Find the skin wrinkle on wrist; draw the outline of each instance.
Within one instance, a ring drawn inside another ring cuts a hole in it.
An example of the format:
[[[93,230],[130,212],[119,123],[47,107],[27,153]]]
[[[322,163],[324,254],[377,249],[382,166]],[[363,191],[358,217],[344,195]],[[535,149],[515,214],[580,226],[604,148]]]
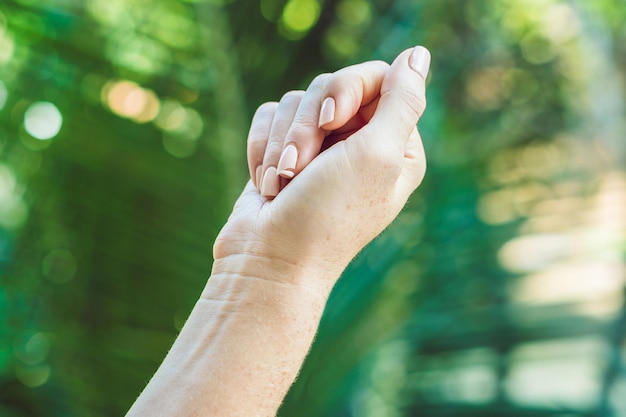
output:
[[[212,275],[202,292],[199,300],[229,304],[229,308],[237,309],[237,305],[246,306],[255,305],[268,307],[276,311],[276,307],[283,307],[295,300],[300,300],[299,306],[310,302],[323,310],[332,290],[330,286],[313,285],[316,281],[316,277],[310,277],[310,281],[306,283],[294,284],[267,279],[228,273],[223,273],[216,275]]]
[[[287,243],[280,245],[275,240],[270,246],[263,240],[256,241],[244,240],[240,241],[230,240],[229,242],[221,241],[218,235],[219,247],[219,253],[227,253],[225,254],[216,254],[214,250],[214,264],[220,262],[225,262],[234,257],[241,257],[270,260],[284,263],[287,267],[292,266],[303,268],[321,269],[327,272],[338,271],[343,271],[352,259],[343,261],[335,260],[336,261],[329,260],[322,256],[314,254],[312,249],[305,253],[294,254],[291,247]],[[241,261],[239,259],[233,262],[238,265]],[[282,255],[286,253],[291,255]]]
[[[211,277],[205,289],[197,303],[219,304],[218,308],[235,313],[248,314],[254,311],[254,315],[265,314],[276,319],[298,320],[300,318],[305,318],[311,314],[320,315],[323,311],[331,291],[321,291],[316,288],[304,286],[297,286],[269,280],[260,280],[234,275],[225,274]]]
[[[317,289],[311,285],[317,283],[320,290],[324,291],[336,281],[346,267],[333,262],[329,262],[322,259],[311,257],[308,262],[294,263],[281,257],[267,256],[260,255],[251,253],[236,253],[223,258],[215,259],[211,276],[226,274],[270,281],[277,281],[296,286]]]

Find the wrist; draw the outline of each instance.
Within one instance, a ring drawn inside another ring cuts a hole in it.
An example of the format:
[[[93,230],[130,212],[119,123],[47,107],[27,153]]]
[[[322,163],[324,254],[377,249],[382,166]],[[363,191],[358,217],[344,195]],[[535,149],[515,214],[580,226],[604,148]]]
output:
[[[327,298],[335,283],[343,271],[344,267],[333,263],[321,261],[306,261],[294,262],[290,260],[270,255],[259,255],[254,252],[237,253],[214,259],[211,277],[206,289],[210,289],[210,281],[223,281],[222,285],[230,281],[229,290],[243,296],[255,295],[269,291],[276,291],[287,292],[296,296],[300,295],[316,298]]]

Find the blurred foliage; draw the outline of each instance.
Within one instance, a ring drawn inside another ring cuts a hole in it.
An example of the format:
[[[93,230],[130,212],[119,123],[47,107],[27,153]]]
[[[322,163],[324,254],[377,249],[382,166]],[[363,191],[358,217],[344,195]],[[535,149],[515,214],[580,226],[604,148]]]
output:
[[[119,0],[4,0],[0,8],[0,416],[107,416],[124,414],[160,363],[210,273],[212,242],[246,179],[245,142],[250,115],[261,102],[278,99],[286,90],[304,88],[314,75],[368,59],[391,60],[399,51],[416,44],[428,45],[433,54],[427,113],[420,124],[429,158],[427,179],[396,222],[358,257],[336,287],[309,357],[279,416],[378,416],[626,416],[625,334],[626,160],[625,122],[626,8],[621,0],[394,0],[127,1]]]

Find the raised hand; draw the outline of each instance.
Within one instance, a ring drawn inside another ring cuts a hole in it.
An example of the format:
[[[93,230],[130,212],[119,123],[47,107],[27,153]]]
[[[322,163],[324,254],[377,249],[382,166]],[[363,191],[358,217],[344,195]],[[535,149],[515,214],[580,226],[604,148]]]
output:
[[[255,114],[250,131],[248,149],[249,166],[252,182],[247,186],[236,205],[230,219],[218,237],[214,250],[217,268],[229,257],[245,254],[275,259],[304,268],[324,268],[335,278],[358,251],[383,230],[397,215],[414,189],[421,183],[426,167],[425,157],[416,124],[425,109],[425,81],[431,57],[424,47],[415,47],[400,54],[391,66],[379,61],[368,62],[343,69],[335,73],[318,76],[306,90],[287,93],[278,103],[265,103]],[[238,270],[242,275],[250,272]]]
[[[316,78],[307,91],[287,93],[280,102],[262,105],[255,115],[250,132],[248,154],[251,177],[214,246],[214,263],[211,277],[175,343],[155,375],[129,412],[127,416],[154,416],[273,417],[294,380],[310,347],[331,288],[353,256],[392,221],[421,181],[425,171],[425,157],[416,124],[425,108],[425,81],[430,61],[428,50],[418,47],[402,52],[390,66],[380,62],[368,62]]]

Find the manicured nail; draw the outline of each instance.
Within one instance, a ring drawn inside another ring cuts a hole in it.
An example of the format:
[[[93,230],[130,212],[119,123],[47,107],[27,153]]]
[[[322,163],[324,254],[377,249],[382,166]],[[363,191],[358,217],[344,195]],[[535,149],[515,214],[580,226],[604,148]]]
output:
[[[336,105],[335,100],[331,97],[327,97],[323,102],[321,107],[319,121],[318,126],[321,127],[333,121],[335,117],[335,109]]]
[[[428,50],[421,46],[416,46],[413,50],[409,60],[409,64],[412,69],[418,73],[425,79],[427,78],[431,61],[431,56]]]
[[[296,166],[298,155],[298,151],[294,145],[290,144],[284,150],[278,163],[277,167],[277,171],[278,175],[287,178],[293,178],[295,174],[294,171]]]
[[[257,189],[261,189],[262,174],[263,170],[263,166],[261,165],[257,167],[255,175],[255,182]]]
[[[262,182],[261,191],[261,195],[268,197],[273,197],[277,195],[279,191],[279,179],[277,175],[276,167],[269,167],[266,171],[263,178]]]

